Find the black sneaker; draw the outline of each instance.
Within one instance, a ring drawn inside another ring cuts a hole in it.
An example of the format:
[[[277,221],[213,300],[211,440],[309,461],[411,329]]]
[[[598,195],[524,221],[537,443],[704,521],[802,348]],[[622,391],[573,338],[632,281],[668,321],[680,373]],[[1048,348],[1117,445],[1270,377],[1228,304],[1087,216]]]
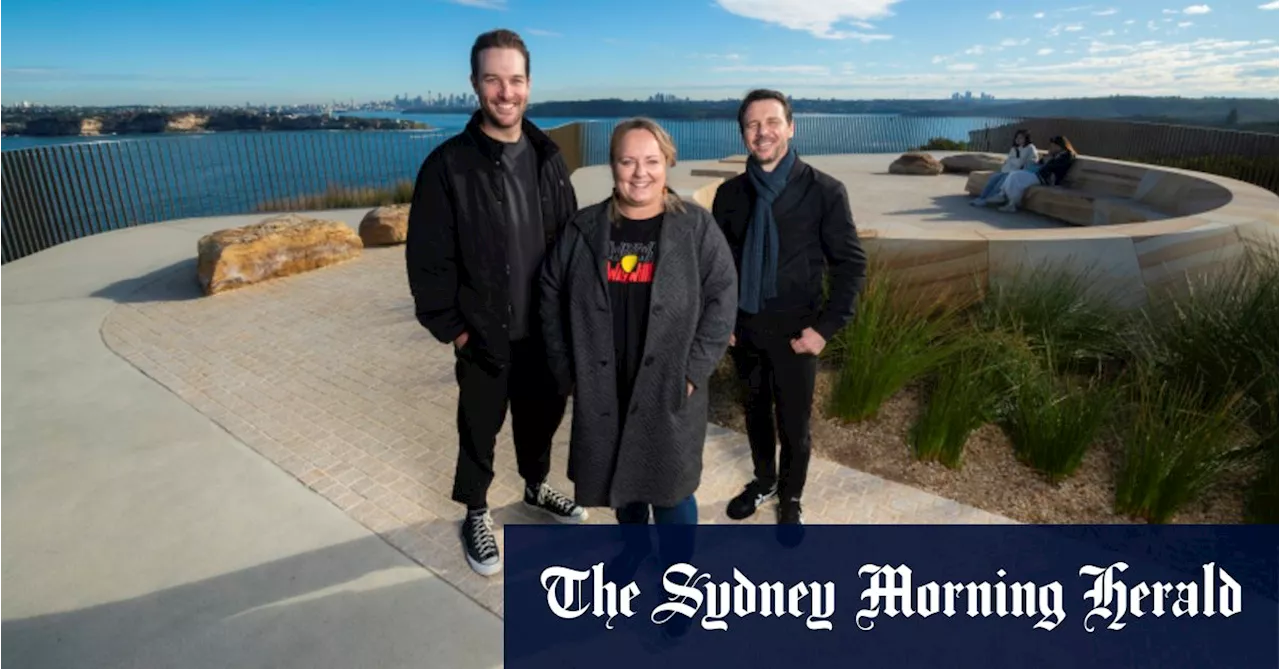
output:
[[[500,555],[496,540],[492,532],[493,522],[487,509],[469,511],[462,524],[461,536],[467,561],[473,570],[484,576],[491,576],[501,571]]]
[[[793,548],[797,546],[804,540],[804,527],[802,506],[799,499],[784,499],[780,500],[778,507],[777,539],[782,546]]]
[[[767,486],[758,481],[753,481],[747,484],[742,492],[728,503],[726,513],[731,519],[742,520],[749,517],[765,502],[777,496],[776,486]]]
[[[587,510],[576,504],[569,498],[551,487],[545,483],[541,483],[535,488],[525,487],[524,502],[527,507],[546,513],[559,522],[572,524],[584,522],[588,516]]]
[[[800,499],[784,499],[779,502],[778,509],[778,520],[779,524],[792,525],[803,525],[803,513]]]

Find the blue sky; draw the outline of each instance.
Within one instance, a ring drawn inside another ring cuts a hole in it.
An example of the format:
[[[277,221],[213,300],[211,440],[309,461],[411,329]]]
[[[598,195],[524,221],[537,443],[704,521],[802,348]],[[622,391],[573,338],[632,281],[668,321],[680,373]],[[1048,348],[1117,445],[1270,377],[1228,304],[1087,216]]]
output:
[[[777,87],[797,97],[876,98],[940,98],[959,90],[986,91],[1000,97],[1037,98],[1123,94],[1277,97],[1277,40],[1280,35],[1280,2],[1269,0],[1212,1],[1207,4],[1146,0],[1074,5],[1046,0],[652,0],[427,0],[360,3],[325,1],[181,3],[134,0],[11,0],[5,7],[2,48],[2,103],[85,104],[275,104],[384,99],[404,93],[467,92],[468,50],[476,34],[500,26],[521,32],[533,53],[532,100],[643,97],[659,91],[697,98],[732,98],[755,86]]]

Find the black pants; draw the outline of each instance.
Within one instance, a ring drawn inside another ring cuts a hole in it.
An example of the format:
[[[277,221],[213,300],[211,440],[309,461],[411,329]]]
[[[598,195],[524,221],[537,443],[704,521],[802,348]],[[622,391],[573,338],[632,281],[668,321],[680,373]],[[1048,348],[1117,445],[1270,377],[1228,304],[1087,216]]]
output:
[[[758,335],[741,338],[730,351],[740,378],[746,387],[745,418],[756,480],[769,485],[777,484],[780,497],[798,499],[802,496],[807,476],[811,451],[810,422],[818,361],[817,356],[796,354],[791,348],[789,338],[782,335]],[[781,442],[780,471],[776,445]]]
[[[487,507],[487,493],[494,477],[493,467],[496,438],[504,423],[509,406],[512,414],[512,430],[519,474],[529,485],[543,482],[549,473],[552,439],[565,413],[567,398],[558,393],[540,339],[530,338],[513,343],[511,363],[499,369],[473,361],[465,347],[457,352],[456,373],[459,389],[457,420],[460,442],[452,495],[453,500],[474,508]]]

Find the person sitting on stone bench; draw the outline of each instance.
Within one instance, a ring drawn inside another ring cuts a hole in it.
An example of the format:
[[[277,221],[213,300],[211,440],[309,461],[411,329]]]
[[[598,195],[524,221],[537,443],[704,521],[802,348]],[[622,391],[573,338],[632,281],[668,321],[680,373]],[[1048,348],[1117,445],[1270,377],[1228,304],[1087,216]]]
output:
[[[1025,129],[1019,129],[1015,133],[1011,149],[999,173],[992,176],[979,196],[969,203],[974,206],[985,206],[998,191],[1003,182],[1011,173],[1023,170],[1035,165],[1038,157],[1038,150],[1032,142],[1029,131]]]
[[[1059,135],[1051,138],[1047,157],[1039,162],[1035,170],[1026,170],[1010,173],[999,189],[1006,203],[998,209],[1003,212],[1015,212],[1028,188],[1034,185],[1056,186],[1063,184],[1077,154],[1073,146],[1067,138]]]

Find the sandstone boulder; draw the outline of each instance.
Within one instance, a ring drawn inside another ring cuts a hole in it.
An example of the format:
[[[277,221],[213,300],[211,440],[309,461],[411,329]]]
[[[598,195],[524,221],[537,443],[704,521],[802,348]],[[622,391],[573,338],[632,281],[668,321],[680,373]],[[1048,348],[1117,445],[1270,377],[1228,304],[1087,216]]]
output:
[[[361,239],[351,227],[340,221],[315,219],[297,214],[286,214],[265,219],[260,223],[213,232],[198,241],[198,279],[205,294],[211,295],[273,278],[288,276],[345,261],[359,256],[363,247]]]
[[[937,175],[942,173],[943,169],[942,164],[929,153],[910,152],[904,154],[890,164],[889,171],[892,174],[917,175]]]
[[[984,190],[988,182],[997,172],[981,170],[976,170],[969,173],[966,183],[966,191],[971,195],[976,197]]]
[[[379,207],[368,212],[361,222],[359,228],[359,234],[365,247],[401,244],[406,242],[408,222],[409,204],[399,204]]]
[[[1004,158],[992,154],[976,153],[966,153],[946,157],[941,160],[944,172],[951,173],[969,174],[975,171],[999,171],[1003,165]]]

